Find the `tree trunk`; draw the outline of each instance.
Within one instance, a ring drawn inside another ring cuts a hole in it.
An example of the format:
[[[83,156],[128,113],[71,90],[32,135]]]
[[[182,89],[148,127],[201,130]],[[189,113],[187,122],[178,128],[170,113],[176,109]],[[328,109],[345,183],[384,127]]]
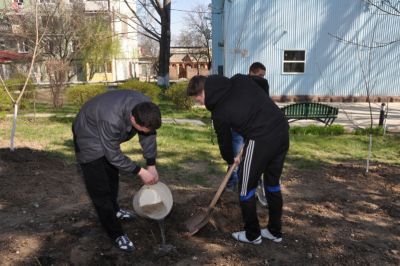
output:
[[[159,56],[159,70],[157,84],[165,88],[169,86],[169,74],[170,52],[170,42],[171,38],[170,27],[171,0],[166,0],[166,3],[164,7],[161,19],[162,24],[161,27],[160,53]]]
[[[10,150],[13,151],[14,151],[14,141],[16,129],[17,118],[18,114],[18,103],[15,103],[14,106],[14,110],[13,121],[11,133],[10,142]]]

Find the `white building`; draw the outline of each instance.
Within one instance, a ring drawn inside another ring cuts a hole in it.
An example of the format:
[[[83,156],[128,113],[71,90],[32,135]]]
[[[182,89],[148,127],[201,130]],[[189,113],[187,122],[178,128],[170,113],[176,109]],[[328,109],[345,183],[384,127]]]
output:
[[[132,17],[132,10],[136,10],[136,1],[129,1],[129,8],[124,0],[101,0],[95,1],[89,0],[79,0],[75,1],[69,0],[36,0],[42,5],[46,5],[50,8],[58,1],[62,1],[61,3],[73,8],[72,4],[80,1],[84,6],[85,13],[89,15],[95,13],[102,13],[110,17],[112,33],[114,38],[119,40],[120,48],[120,53],[109,62],[97,67],[95,73],[89,82],[95,82],[104,81],[111,82],[120,81],[139,76],[138,51],[138,42],[137,33],[134,28],[135,24],[129,21],[129,17]],[[0,3],[0,9],[6,14],[23,16],[30,5],[31,1],[17,0],[6,0]],[[24,54],[32,53],[23,42],[13,43],[13,45],[5,45],[9,43],[5,36],[0,36],[0,50],[9,50]],[[38,59],[33,75],[38,83],[47,83],[45,66]],[[88,79],[88,74],[83,72],[85,68],[77,63],[77,74],[72,80],[72,82],[80,81],[84,81]],[[15,31],[19,26],[13,24],[12,33],[16,33]],[[73,49],[72,42],[69,49]],[[46,54],[43,54],[42,58],[46,58]]]
[[[85,8],[86,12],[101,12],[108,11],[111,17],[113,33],[115,37],[119,38],[121,49],[120,54],[113,59],[111,63],[111,70],[108,66],[104,67],[106,71],[112,71],[107,73],[107,81],[120,81],[132,78],[135,78],[139,76],[139,62],[138,41],[137,32],[134,27],[133,23],[129,21],[129,17],[132,17],[132,12],[130,8],[136,11],[136,1],[129,1],[129,8],[123,0],[113,0],[97,1],[85,0]],[[104,81],[105,73],[97,73],[91,81]]]
[[[302,98],[320,100],[350,100],[365,101],[368,93],[376,100],[400,101],[400,30],[399,1],[395,0],[367,2],[363,0],[212,0],[212,33],[213,57],[212,72],[222,74],[229,77],[237,73],[247,73],[250,65],[257,60],[266,66],[266,76],[270,85],[270,94],[278,100]]]

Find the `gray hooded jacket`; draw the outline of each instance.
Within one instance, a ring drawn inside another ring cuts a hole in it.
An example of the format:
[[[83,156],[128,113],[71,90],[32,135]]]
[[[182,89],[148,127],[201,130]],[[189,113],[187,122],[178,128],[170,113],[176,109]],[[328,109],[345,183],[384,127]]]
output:
[[[139,133],[139,141],[143,150],[143,155],[146,160],[148,165],[154,165],[157,152],[156,137],[155,132],[149,134],[145,134],[136,131],[132,125],[130,119],[132,110],[137,104],[151,101],[148,97],[138,92],[130,90],[115,90],[96,96],[83,105],[73,123],[73,127],[76,156],[78,163],[87,163],[104,156],[110,163],[119,169],[124,171],[138,173],[141,168],[135,163],[121,152],[120,144],[129,140],[135,135]]]

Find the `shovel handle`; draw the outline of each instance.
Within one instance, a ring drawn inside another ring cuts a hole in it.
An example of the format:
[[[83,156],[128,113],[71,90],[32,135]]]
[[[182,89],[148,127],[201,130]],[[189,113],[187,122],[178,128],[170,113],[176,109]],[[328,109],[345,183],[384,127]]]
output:
[[[238,164],[236,160],[235,160],[233,164],[230,167],[228,171],[224,177],[217,191],[208,208],[207,212],[209,212],[214,208],[222,193],[232,173],[237,166]],[[245,145],[243,145],[237,157],[241,157],[243,152],[244,146]]]

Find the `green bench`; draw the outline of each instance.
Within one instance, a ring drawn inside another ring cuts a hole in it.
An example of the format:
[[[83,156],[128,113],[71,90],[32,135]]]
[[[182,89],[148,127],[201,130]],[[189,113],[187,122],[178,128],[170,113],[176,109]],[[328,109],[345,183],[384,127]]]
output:
[[[310,119],[311,120],[316,120],[323,123],[327,126],[332,124],[337,117],[338,113],[338,108],[330,106],[325,104],[309,102],[305,102],[301,103],[296,103],[285,106],[281,108],[289,123],[294,121]]]

